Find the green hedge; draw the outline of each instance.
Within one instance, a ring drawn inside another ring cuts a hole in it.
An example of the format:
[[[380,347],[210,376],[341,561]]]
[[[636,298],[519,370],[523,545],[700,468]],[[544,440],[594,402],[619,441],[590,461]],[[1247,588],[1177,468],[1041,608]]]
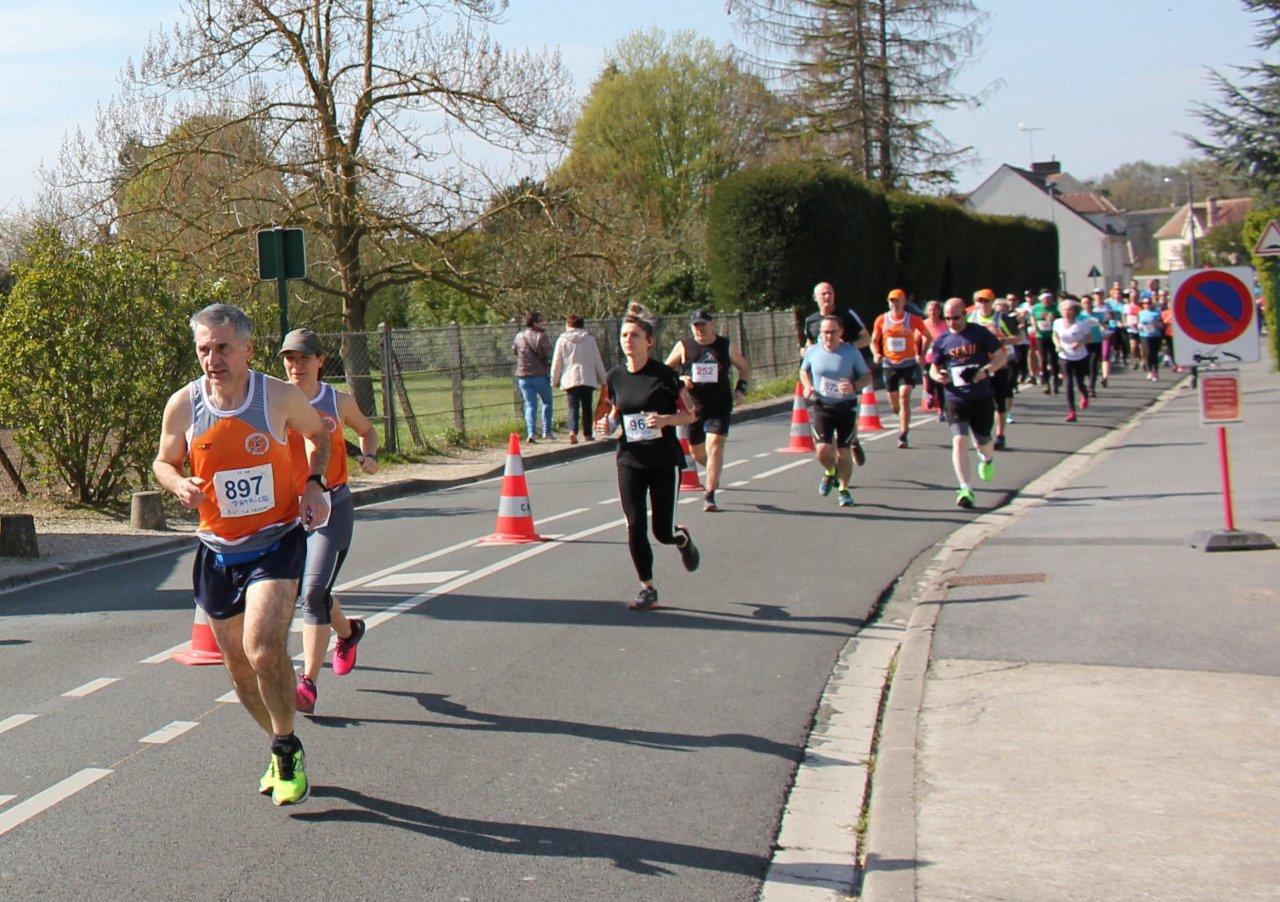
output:
[[[790,163],[739,172],[719,182],[711,201],[708,218],[708,260],[713,298],[719,309],[803,309],[812,304],[812,286],[821,281],[832,282],[841,301],[861,310],[868,298],[882,299],[895,271],[888,208],[881,193],[830,165]]]
[[[719,182],[711,202],[708,220],[708,250],[712,295],[720,309],[779,307],[811,308],[811,286],[820,281],[832,281],[840,301],[869,316],[881,312],[889,288],[904,287],[919,301],[967,294],[984,286],[1003,292],[1056,285],[1058,251],[1056,231],[1051,223],[1015,217],[976,215],[949,200],[898,193],[887,195],[835,167],[792,163],[742,171]]]
[[[1265,324],[1274,366],[1280,367],[1280,332],[1277,305],[1279,286],[1275,284],[1276,275],[1280,275],[1280,257],[1259,257],[1251,255],[1251,262],[1255,269],[1258,285],[1267,299],[1265,314]],[[1247,215],[1242,230],[1242,240],[1245,247],[1254,248],[1269,221],[1273,219],[1280,219],[1280,208],[1255,209]]]

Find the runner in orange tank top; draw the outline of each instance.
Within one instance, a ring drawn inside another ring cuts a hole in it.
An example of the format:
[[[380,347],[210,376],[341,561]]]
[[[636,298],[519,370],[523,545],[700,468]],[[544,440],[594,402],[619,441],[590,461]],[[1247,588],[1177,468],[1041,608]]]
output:
[[[257,787],[278,805],[302,802],[309,794],[303,747],[294,734],[295,680],[286,644],[303,563],[305,524],[324,522],[328,512],[323,475],[329,463],[331,443],[312,439],[323,434],[323,421],[298,388],[248,368],[253,352],[252,325],[243,312],[232,305],[212,304],[190,317],[202,377],[175,392],[166,403],[154,472],[160,485],[201,516],[193,578],[196,602],[206,612],[236,692],[245,709],[271,737],[271,763]],[[288,429],[306,437],[308,474],[300,499],[295,487],[294,466],[286,441]]]
[[[876,363],[883,368],[883,376],[892,410],[899,417],[900,429],[898,448],[907,448],[911,417],[911,390],[922,382],[925,357],[933,338],[921,318],[906,311],[907,295],[903,289],[893,289],[888,295],[889,311],[877,317],[873,327],[871,346]]]

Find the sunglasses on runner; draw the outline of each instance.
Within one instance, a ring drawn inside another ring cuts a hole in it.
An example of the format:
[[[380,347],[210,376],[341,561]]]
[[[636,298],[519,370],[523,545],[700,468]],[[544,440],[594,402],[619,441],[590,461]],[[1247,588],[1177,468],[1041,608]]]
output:
[[[966,316],[962,315],[950,315],[942,317],[949,321],[960,320],[964,320]]]

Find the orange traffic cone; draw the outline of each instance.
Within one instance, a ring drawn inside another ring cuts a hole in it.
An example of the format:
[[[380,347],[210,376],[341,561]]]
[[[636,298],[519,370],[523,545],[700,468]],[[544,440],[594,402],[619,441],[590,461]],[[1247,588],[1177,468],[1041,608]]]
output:
[[[511,433],[498,508],[497,522],[495,532],[481,540],[479,544],[519,544],[545,541],[535,530],[528,495],[528,491],[517,433]]]
[[[788,445],[784,448],[777,450],[781,453],[810,453],[815,451],[815,447],[810,422],[808,409],[804,399],[802,382],[797,381],[790,427],[790,436]]]
[[[877,408],[875,391],[869,384],[863,391],[860,401],[857,427],[858,431],[881,431],[885,428],[880,419]]]
[[[224,660],[213,634],[206,613],[197,604],[190,643],[187,648],[172,653],[171,659],[188,666],[222,664]]]
[[[681,472],[679,492],[704,492],[705,488],[700,481],[697,470],[696,462],[692,454],[689,439],[689,430],[687,426],[677,426],[677,434],[685,461],[685,465]]]

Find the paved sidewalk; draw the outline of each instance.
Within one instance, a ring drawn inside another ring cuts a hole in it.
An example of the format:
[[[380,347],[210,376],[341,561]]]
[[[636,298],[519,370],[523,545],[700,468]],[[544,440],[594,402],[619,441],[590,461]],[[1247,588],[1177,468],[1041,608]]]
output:
[[[1003,522],[992,517],[994,535],[969,552],[958,572],[950,573],[937,620],[915,728],[914,836],[877,834],[874,800],[865,898],[1067,900],[1280,898],[1280,854],[1275,850],[1280,798],[1280,551],[1205,553],[1186,542],[1195,530],[1224,524],[1215,429],[1200,426],[1195,394],[1187,389],[1139,421],[1116,448],[1099,455],[1059,490]],[[1261,364],[1245,366],[1245,422],[1229,427],[1237,527],[1280,535],[1280,488],[1274,461],[1280,442],[1280,377]],[[897,829],[913,818],[895,816],[889,805],[885,818]],[[897,677],[911,680],[909,661],[903,660]]]

